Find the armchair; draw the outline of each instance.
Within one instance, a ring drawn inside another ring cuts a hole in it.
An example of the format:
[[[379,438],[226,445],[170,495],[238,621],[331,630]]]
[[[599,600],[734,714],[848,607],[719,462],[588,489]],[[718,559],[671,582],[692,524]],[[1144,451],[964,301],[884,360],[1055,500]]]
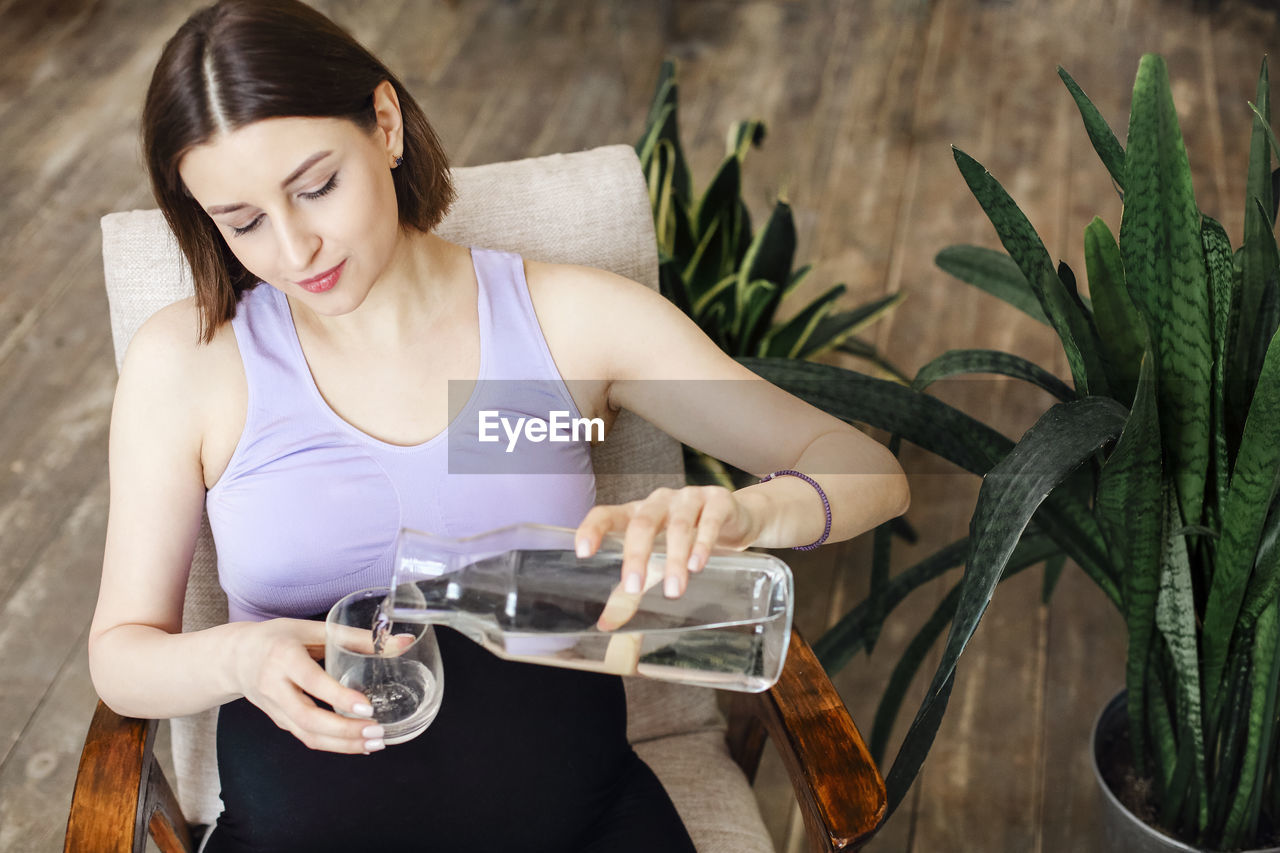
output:
[[[776,687],[763,694],[732,694],[726,722],[711,690],[626,678],[630,741],[668,789],[700,853],[772,851],[751,787],[766,736],[776,743],[795,789],[812,851],[852,850],[870,837],[885,814],[885,785],[845,707],[802,636],[794,631],[785,670]],[[459,198],[437,232],[458,243],[506,249],[531,257],[607,268],[657,289],[658,267],[648,193],[632,147],[612,145],[591,150],[453,170]],[[217,709],[170,722],[178,791],[169,785],[152,750],[158,721],[122,718],[99,701],[83,750],[66,833],[66,851],[142,851],[149,833],[164,853],[195,850],[193,827],[212,823],[220,810],[214,743]],[[104,260],[117,367],[134,332],[153,311],[192,292],[191,274],[158,210],[111,213],[102,218]],[[683,484],[680,444],[631,412],[622,412],[608,441],[592,448],[599,502],[618,503],[641,497],[660,485]],[[216,557],[206,517],[201,530],[186,595],[183,630],[198,630],[227,620],[226,602],[216,578]]]

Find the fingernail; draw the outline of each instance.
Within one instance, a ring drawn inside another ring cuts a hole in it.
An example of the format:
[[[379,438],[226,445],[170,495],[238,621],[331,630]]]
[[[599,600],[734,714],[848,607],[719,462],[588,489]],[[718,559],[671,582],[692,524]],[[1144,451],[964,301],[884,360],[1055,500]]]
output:
[[[385,744],[383,740],[379,738],[366,740],[364,745],[366,750],[370,752],[378,751],[385,748]]]
[[[626,575],[625,584],[625,591],[630,594],[640,594],[642,585],[640,575],[633,573]]]
[[[576,555],[581,558],[589,555],[590,545],[588,541],[580,539],[576,541]]]
[[[370,739],[375,739],[382,738],[384,734],[384,728],[380,725],[372,725],[364,728],[361,733],[363,737]]]
[[[695,571],[698,567],[699,559],[697,554],[692,554],[688,560],[687,567],[690,571]]]
[[[675,576],[668,576],[664,582],[664,590],[667,597],[675,597],[679,595],[680,591],[680,585],[679,578]]]
[[[363,703],[357,703],[352,706],[352,713],[353,713],[359,716],[372,717],[373,713],[373,709],[371,705]]]

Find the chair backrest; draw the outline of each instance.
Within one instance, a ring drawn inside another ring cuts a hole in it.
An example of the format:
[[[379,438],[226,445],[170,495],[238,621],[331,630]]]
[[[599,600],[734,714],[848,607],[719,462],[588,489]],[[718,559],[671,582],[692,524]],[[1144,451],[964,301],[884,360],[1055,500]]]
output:
[[[629,145],[620,145],[452,170],[458,199],[436,233],[456,243],[513,251],[535,260],[586,265],[608,270],[658,289],[658,259],[648,192],[636,153]],[[102,217],[104,267],[117,369],[136,329],[156,310],[194,292],[190,270],[158,209],[112,213]],[[598,503],[620,503],[642,497],[658,487],[684,484],[680,443],[633,413],[622,411],[606,441],[592,448]],[[724,725],[711,691],[628,678],[629,739],[637,742],[674,733]],[[210,823],[221,810],[214,746],[216,709],[173,721],[171,733],[179,799],[185,816],[193,823]],[[200,630],[227,621],[227,601],[217,581],[215,553],[207,517],[203,520],[189,578],[184,609],[184,631]]]

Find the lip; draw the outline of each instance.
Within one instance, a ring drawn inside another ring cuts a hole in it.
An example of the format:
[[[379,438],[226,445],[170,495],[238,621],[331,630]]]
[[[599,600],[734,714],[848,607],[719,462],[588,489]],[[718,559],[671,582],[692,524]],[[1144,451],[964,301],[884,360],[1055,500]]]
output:
[[[314,293],[324,292],[332,288],[337,282],[345,265],[345,260],[333,268],[312,278],[297,282],[299,286],[308,291]]]

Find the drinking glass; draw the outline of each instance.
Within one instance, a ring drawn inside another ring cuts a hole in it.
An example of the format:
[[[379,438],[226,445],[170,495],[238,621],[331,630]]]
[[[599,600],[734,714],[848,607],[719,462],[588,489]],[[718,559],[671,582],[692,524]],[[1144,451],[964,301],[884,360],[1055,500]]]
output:
[[[366,694],[374,710],[374,720],[385,728],[384,742],[389,745],[401,743],[419,735],[434,720],[442,703],[443,687],[443,669],[434,631],[430,625],[397,622],[392,625],[391,636],[380,654],[374,654],[373,629],[379,609],[389,592],[388,588],[370,588],[351,593],[334,604],[327,616],[325,666],[327,673],[342,684]]]

